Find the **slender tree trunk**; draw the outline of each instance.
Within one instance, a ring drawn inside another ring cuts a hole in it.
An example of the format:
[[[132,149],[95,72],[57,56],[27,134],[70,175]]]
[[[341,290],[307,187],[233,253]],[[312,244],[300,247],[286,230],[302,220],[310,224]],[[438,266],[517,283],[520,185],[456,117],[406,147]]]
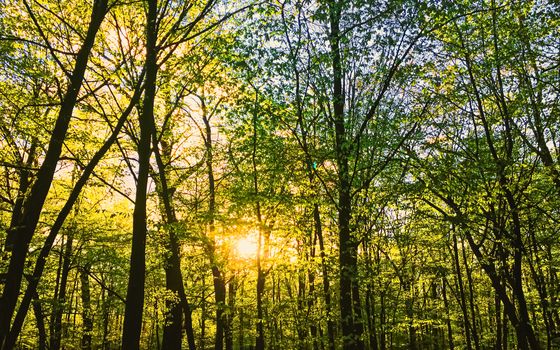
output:
[[[184,311],[183,304],[187,303],[183,282],[180,260],[179,249],[179,242],[175,230],[175,226],[177,219],[172,206],[173,194],[173,190],[168,187],[165,166],[159,148],[159,143],[155,124],[152,120],[152,142],[157,165],[159,171],[158,176],[153,176],[156,183],[159,200],[163,203],[162,216],[166,225],[166,230],[168,234],[168,239],[166,243],[167,254],[165,256],[165,263],[166,289],[172,292],[176,298],[168,300],[166,300],[166,309],[164,317],[165,321],[164,325],[162,345],[163,349],[180,349],[182,341],[182,323]],[[161,142],[162,150],[166,157],[169,157],[170,150],[164,146],[164,142]]]
[[[215,346],[215,350],[223,350],[224,345],[225,325],[225,310],[226,292],[225,283],[220,270],[216,265],[212,267],[212,273],[214,282],[214,286],[216,307],[216,323]]]
[[[264,350],[265,348],[264,326],[263,303],[263,298],[265,283],[265,273],[262,267],[262,260],[261,253],[263,237],[262,228],[259,228],[258,240],[257,265],[257,290],[256,288],[257,316],[256,328],[257,334],[255,350]]]
[[[509,340],[508,333],[509,333],[508,326],[508,322],[507,313],[505,309],[506,308],[504,308],[502,316],[502,339],[503,337],[502,344],[503,342],[502,350],[508,350],[508,338]]]
[[[83,333],[81,343],[81,350],[91,350],[92,346],[93,318],[91,307],[91,296],[89,280],[89,275],[90,265],[88,262],[86,265],[80,268],[81,295],[82,305],[82,311]]]
[[[385,328],[386,330],[387,318],[386,313],[385,292],[382,292],[380,298],[380,327],[381,331],[380,338],[380,350],[386,350],[387,348],[387,340],[386,338],[387,334]]]
[[[357,248],[353,238],[350,225],[351,217],[351,189],[349,167],[349,152],[350,146],[348,142],[345,126],[344,112],[345,96],[342,79],[343,79],[342,62],[340,48],[340,23],[342,7],[342,3],[333,0],[329,2],[330,32],[330,44],[333,75],[333,94],[332,98],[335,133],[335,150],[338,174],[338,223],[340,279],[339,283],[340,295],[340,309],[343,350],[360,350],[364,348],[361,325],[361,313],[360,313],[356,264],[357,258]]]
[[[243,308],[240,308],[239,313],[239,318],[240,330],[238,340],[239,349],[245,349],[244,343],[245,343],[244,333],[245,329],[245,320]]]
[[[310,240],[309,265],[307,275],[308,280],[309,284],[307,302],[307,311],[306,320],[309,320],[309,315],[314,311],[314,307],[316,298],[315,285],[315,267],[313,261],[315,261],[316,255],[316,242],[317,236],[313,229]],[[312,320],[304,323],[309,324],[309,331],[311,336],[312,348],[314,350],[319,350],[319,343],[317,338],[318,328],[315,322]]]
[[[154,147],[154,152],[159,172],[158,176],[154,176],[160,201],[163,205],[162,215],[167,226],[168,240],[166,244],[167,251],[165,264],[166,288],[178,297],[176,300],[170,300],[166,301],[166,308],[165,321],[162,345],[163,349],[181,349],[182,337],[183,314],[185,318],[185,329],[190,350],[195,350],[194,333],[192,323],[190,307],[186,296],[181,269],[180,249],[175,226],[178,221],[172,206],[174,189],[169,188],[166,174],[165,165],[159,150],[159,143],[156,127],[153,119],[151,123],[152,135],[152,143]],[[162,151],[166,158],[170,158],[170,154],[171,150],[161,141]]]
[[[366,291],[366,310],[368,322],[369,338],[369,346],[371,350],[378,350],[377,330],[376,321],[376,317],[375,302],[374,297],[373,284],[369,284]]]
[[[5,339],[9,331],[11,322],[20,292],[22,278],[29,245],[34,234],[46,198],[51,184],[62,149],[63,144],[83,80],[89,57],[92,48],[98,31],[107,11],[108,0],[95,0],[87,33],[83,43],[76,57],[74,68],[72,72],[68,89],[64,96],[55,126],[52,132],[45,158],[36,176],[36,180],[31,189],[29,198],[26,202],[22,211],[23,214],[16,226],[10,227],[9,231],[13,232],[15,239],[6,277],[6,284],[11,288],[4,288],[0,304],[0,347],[4,348]]]
[[[469,291],[469,301],[471,320],[470,325],[472,326],[471,328],[474,345],[476,350],[480,350],[480,346],[478,333],[476,321],[475,304],[474,295],[474,283],[472,277],[472,271],[470,268],[468,263],[464,241],[461,241],[461,245],[463,261],[467,278]]]
[[[531,229],[530,236],[531,243],[529,249],[530,253],[528,261],[532,277],[537,289],[543,314],[544,315],[543,320],[546,328],[547,340],[547,348],[552,348],[551,340],[556,331],[555,325],[549,305],[550,305],[549,292],[542,266],[538,251],[539,249],[535,234]]]
[[[405,310],[409,325],[408,325],[409,347],[408,345],[409,350],[418,350],[417,337],[417,332],[416,327],[414,324],[414,288],[412,282],[407,275],[402,278],[405,279],[402,284],[403,289],[405,292]]]
[[[313,211],[315,232],[317,236],[319,244],[322,273],[322,280],[325,305],[325,312],[327,316],[327,330],[328,350],[335,350],[335,338],[334,334],[335,330],[335,324],[331,314],[332,314],[332,305],[331,298],[329,274],[326,253],[323,234],[321,218],[318,204],[315,202]]]
[[[154,103],[156,91],[157,61],[156,41],[157,37],[157,0],[147,0],[146,51],[146,58],[145,65],[146,69],[145,89],[142,112],[140,116],[140,138],[138,144],[138,172],[133,219],[132,245],[130,261],[129,279],[128,284],[122,338],[122,350],[134,350],[139,349],[141,332],[144,301],[145,264],[145,255],[147,228],[146,202],[147,198],[147,184],[149,173],[149,162],[151,151],[151,143],[152,125],[154,118]]]
[[[442,295],[444,303],[444,306],[446,314],[446,322],[447,330],[448,346],[449,350],[454,350],[453,332],[451,322],[449,303],[447,296],[447,281],[445,277],[443,277],[442,282]]]
[[[37,346],[38,350],[47,350],[47,338],[44,320],[45,318],[42,308],[41,302],[38,295],[35,295],[33,302],[33,308],[37,326],[38,333],[39,337]]]
[[[306,307],[305,298],[306,300],[306,281],[305,272],[303,267],[299,267],[297,272],[298,276],[297,291],[297,312],[295,316],[296,319],[295,326],[298,339],[298,349],[303,350],[305,349],[305,343],[309,336],[307,330],[308,330],[307,323],[305,319]],[[300,250],[302,255],[307,255],[303,250],[306,248],[301,247],[302,243],[298,242],[298,250]],[[286,281],[287,288],[291,289],[290,282]],[[290,291],[289,297],[292,298]],[[305,246],[305,242],[303,245]]]
[[[180,298],[182,299],[183,311],[185,319],[184,325],[186,333],[189,350],[194,350],[196,349],[193,324],[192,317],[192,311],[185,294],[184,289],[180,293]]]
[[[60,283],[59,287],[58,296],[54,301],[52,320],[51,325],[50,344],[49,349],[56,350],[60,348],[62,332],[62,319],[63,313],[66,308],[66,295],[68,278],[73,251],[73,232],[70,232],[66,241],[64,249]]]
[[[233,320],[235,313],[235,306],[236,284],[236,279],[234,274],[228,284],[228,311],[226,316],[225,331],[225,350],[233,350],[234,339],[233,336]]]
[[[213,167],[213,149],[212,130],[210,122],[211,115],[208,115],[204,97],[201,97],[202,115],[203,122],[205,127],[203,136],[206,150],[206,161],[209,196],[208,215],[209,219],[208,228],[208,239],[210,243],[208,248],[211,259],[213,282],[216,307],[216,316],[215,320],[216,324],[215,345],[215,350],[223,350],[224,345],[225,323],[226,287],[222,272],[219,267],[216,257],[215,240],[214,236],[215,224],[216,198],[215,181]]]
[[[352,255],[352,270],[354,271],[352,275],[352,296],[353,318],[353,332],[358,338],[357,342],[358,348],[362,348],[365,349],[365,345],[362,338],[364,331],[362,309],[360,294],[358,271],[357,256],[358,252],[357,251],[356,243],[354,243]]]
[[[502,350],[502,343],[503,341],[502,326],[501,308],[501,304],[500,300],[496,295],[495,297],[495,302],[496,332],[495,344],[494,349],[497,350]]]
[[[453,256],[455,268],[455,272],[457,277],[457,281],[459,289],[460,305],[462,313],[463,322],[465,335],[466,339],[466,345],[468,350],[472,350],[471,332],[470,328],[470,322],[467,309],[466,301],[466,297],[465,293],[463,280],[462,273],[459,260],[459,255],[457,237],[455,232],[452,233],[453,239]]]
[[[257,255],[256,259],[257,269],[256,303],[257,313],[255,350],[265,350],[263,302],[263,296],[265,288],[265,272],[263,268],[263,262],[267,257],[267,238],[270,232],[262,232],[268,230],[265,226],[262,216],[260,200],[256,200],[255,210],[258,226],[258,234]],[[258,198],[259,192],[257,161],[257,154],[258,134],[257,130],[258,120],[258,115],[256,109],[253,115],[253,140],[251,162],[252,160],[253,180],[253,189],[255,197]],[[258,91],[255,91],[255,108],[258,103]]]
[[[111,298],[110,294],[106,293],[104,289],[101,293],[102,313],[102,350],[109,350],[110,346],[108,338],[109,325],[110,319],[110,308]]]

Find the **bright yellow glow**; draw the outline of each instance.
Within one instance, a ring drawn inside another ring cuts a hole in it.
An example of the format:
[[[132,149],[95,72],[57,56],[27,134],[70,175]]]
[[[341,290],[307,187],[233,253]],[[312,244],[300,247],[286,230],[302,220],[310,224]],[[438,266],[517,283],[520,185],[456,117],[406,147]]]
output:
[[[252,235],[237,239],[234,244],[235,254],[238,258],[247,259],[255,258],[257,254],[258,246],[257,237]]]

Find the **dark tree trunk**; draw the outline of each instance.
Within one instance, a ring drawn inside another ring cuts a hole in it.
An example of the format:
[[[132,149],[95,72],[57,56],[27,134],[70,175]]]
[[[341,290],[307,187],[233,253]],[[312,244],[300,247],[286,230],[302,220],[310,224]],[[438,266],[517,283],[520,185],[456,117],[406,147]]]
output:
[[[409,323],[408,327],[409,347],[408,345],[409,350],[418,350],[417,337],[417,330],[414,324],[414,288],[412,282],[407,275],[405,278],[404,283],[402,283],[402,287],[405,292],[405,312]]]
[[[527,342],[529,349],[536,350],[540,350],[540,345],[537,339],[530,321],[526,300],[523,288],[522,259],[524,249],[520,224],[520,221],[517,210],[517,206],[514,204],[513,195],[508,192],[506,192],[512,213],[514,236],[514,255],[513,278],[514,282],[512,290],[514,296],[517,302],[519,313],[519,319],[520,323],[517,332],[519,337],[527,339],[521,341]]]
[[[214,236],[215,223],[216,201],[215,179],[213,169],[213,149],[212,130],[210,122],[211,115],[208,115],[204,99],[201,96],[201,102],[203,114],[202,117],[204,125],[204,140],[206,151],[206,162],[208,182],[209,198],[208,211],[209,223],[208,238],[210,243],[208,248],[211,259],[213,282],[216,307],[216,316],[215,320],[216,324],[215,345],[215,350],[223,350],[224,345],[226,292],[225,281],[217,262],[215,249]]]
[[[40,302],[38,295],[35,295],[33,302],[33,308],[37,326],[38,333],[39,337],[37,346],[38,350],[47,350],[47,338],[44,320],[45,317],[42,310],[41,300]]]
[[[20,291],[22,278],[29,245],[34,234],[47,195],[51,184],[62,149],[63,144],[83,80],[89,57],[92,48],[98,31],[107,11],[108,0],[95,0],[93,6],[89,27],[83,43],[76,57],[74,68],[72,72],[68,89],[64,96],[58,116],[52,133],[44,160],[36,176],[36,180],[31,189],[29,198],[25,203],[20,220],[16,226],[9,228],[15,237],[5,282],[11,288],[4,288],[0,304],[0,347],[4,348],[5,339],[9,331],[12,317],[14,313]]]
[[[335,328],[335,324],[331,315],[332,309],[329,275],[323,234],[321,218],[318,204],[315,203],[313,211],[315,232],[318,239],[320,252],[322,273],[322,278],[323,290],[325,301],[325,310],[327,317],[327,330],[328,350],[335,350],[335,341],[334,336]]]
[[[454,350],[453,333],[450,314],[449,303],[447,296],[447,281],[445,277],[442,280],[442,295],[444,303],[444,306],[446,314],[446,322],[447,330],[448,346],[449,350]]]
[[[470,323],[471,329],[474,345],[476,350],[480,350],[480,345],[477,327],[476,318],[475,306],[474,293],[474,283],[472,277],[472,271],[468,263],[466,251],[464,241],[461,241],[461,245],[463,261],[467,278],[469,291],[469,303],[471,319]]]
[[[225,350],[233,350],[233,322],[235,307],[235,297],[236,293],[235,276],[233,276],[228,284],[228,311],[226,316],[225,329]]]
[[[58,296],[54,301],[52,318],[51,323],[50,344],[49,349],[56,350],[60,348],[62,332],[62,319],[63,313],[66,308],[66,295],[68,278],[73,251],[73,232],[70,232],[65,245],[63,255],[63,261],[59,287]]]
[[[181,267],[179,242],[175,230],[175,226],[177,219],[172,206],[173,196],[173,190],[169,188],[167,181],[165,165],[159,150],[159,144],[156,127],[153,119],[151,123],[152,131],[152,142],[159,173],[153,178],[157,185],[158,196],[163,206],[162,215],[167,226],[168,239],[166,243],[167,253],[165,256],[165,264],[166,288],[174,294],[177,298],[174,300],[166,300],[166,306],[165,319],[162,346],[165,349],[180,349],[182,341],[182,322],[184,313],[185,303],[188,305],[184,289]],[[162,151],[167,158],[171,150],[163,146],[165,142],[161,142],[162,146]],[[185,322],[188,328],[189,323]]]
[[[547,348],[552,348],[551,340],[556,331],[555,323],[550,308],[551,301],[549,297],[550,292],[546,282],[544,271],[539,254],[539,247],[535,233],[532,229],[530,232],[530,244],[528,249],[530,253],[528,261],[532,277],[537,289],[543,314],[543,321],[546,327],[547,341]]]
[[[166,310],[165,321],[162,345],[163,349],[181,349],[182,337],[183,314],[185,318],[185,323],[184,323],[190,350],[195,350],[194,335],[192,323],[190,306],[186,296],[181,269],[180,250],[179,243],[175,229],[175,225],[178,221],[172,206],[173,198],[173,189],[169,188],[165,170],[166,168],[159,150],[159,141],[154,120],[151,121],[152,139],[156,161],[159,171],[158,176],[154,176],[155,182],[156,180],[159,199],[163,204],[163,211],[162,215],[167,226],[168,238],[166,245],[168,252],[165,263],[166,288],[172,292],[177,296],[177,300],[170,300],[166,302]],[[161,142],[163,154],[169,159],[171,150]]]
[[[508,334],[509,333],[508,326],[508,322],[507,313],[505,309],[505,307],[502,314],[502,345],[502,350],[508,350],[508,343],[509,339]]]
[[[495,297],[495,303],[496,333],[495,344],[494,349],[497,350],[502,350],[503,335],[502,330],[501,304],[500,300],[496,295]]]
[[[348,136],[346,132],[344,114],[345,95],[342,81],[343,77],[342,64],[340,48],[340,24],[342,4],[337,1],[330,1],[329,6],[330,28],[330,44],[333,75],[333,94],[332,98],[333,108],[333,117],[335,130],[335,150],[338,173],[338,225],[340,280],[339,279],[341,325],[343,346],[343,350],[360,350],[364,348],[361,329],[361,316],[359,302],[356,262],[357,258],[357,247],[353,239],[350,225],[351,217],[351,188],[349,168],[349,149]]]
[[[206,284],[205,279],[202,279],[202,290],[200,298],[201,302],[200,321],[200,329],[199,348],[201,349],[205,349],[206,345],[206,323],[207,315],[205,298],[205,294],[204,290],[206,289]]]
[[[313,229],[310,239],[309,264],[307,275],[309,286],[308,290],[306,320],[309,320],[309,315],[314,312],[314,307],[316,298],[315,285],[315,268],[313,262],[316,257],[316,244],[317,236]],[[317,337],[318,330],[315,322],[312,320],[305,323],[306,325],[309,324],[309,330],[311,337],[312,349],[317,350],[319,349],[319,343]]]
[[[376,315],[374,295],[373,288],[373,284],[369,284],[366,291],[366,307],[365,305],[367,315],[369,336],[369,346],[371,350],[378,350],[377,330],[376,321]]]
[[[257,269],[256,303],[257,313],[255,349],[258,350],[264,350],[265,348],[263,301],[262,301],[265,288],[265,272],[263,268],[263,261],[267,258],[266,254],[267,248],[267,241],[266,237],[270,234],[267,232],[262,232],[266,229],[262,217],[260,201],[257,200],[255,207],[255,212],[258,225],[258,234],[257,255],[256,259]],[[253,130],[252,155],[251,157],[253,174],[253,189],[255,197],[258,198],[259,192],[257,161],[257,154],[258,134],[257,130],[258,120],[258,115],[256,110],[253,115]],[[256,90],[255,95],[255,103],[258,103],[258,93]]]
[[[225,283],[220,270],[215,264],[212,268],[212,273],[213,277],[214,285],[216,308],[216,325],[215,346],[215,350],[223,350],[224,345],[225,325],[225,310],[226,292]]]
[[[463,280],[462,273],[459,260],[459,255],[457,237],[454,231],[452,234],[453,242],[453,255],[455,271],[457,277],[457,281],[459,289],[460,304],[466,340],[466,345],[468,350],[472,350],[472,346],[470,324],[466,302],[466,297]]]
[[[84,266],[80,268],[81,297],[82,303],[82,313],[83,331],[81,343],[81,350],[91,350],[92,346],[93,318],[91,307],[91,296],[89,280],[89,275],[90,265],[89,263]]]
[[[304,268],[298,268],[297,301],[297,312],[295,316],[296,320],[295,325],[298,338],[298,349],[302,350],[305,349],[305,342],[308,338],[307,327],[307,323],[309,323],[304,320],[304,316],[306,307],[305,301],[306,295],[306,282]],[[287,288],[291,289],[290,282],[288,281],[286,282]],[[303,249],[298,241],[299,250]],[[290,290],[289,297],[292,298]],[[305,246],[305,242],[303,245]]]
[[[183,283],[181,276],[180,268],[177,268],[175,259],[172,257],[166,259],[166,266],[165,270],[166,282],[166,288],[178,297],[173,300],[167,300],[166,305],[165,320],[163,332],[162,345],[162,349],[181,349],[182,331],[182,321],[183,311],[181,298],[179,295],[179,291]],[[175,253],[170,253],[170,255],[175,255]]]
[[[265,283],[265,274],[262,267],[261,256],[261,243],[263,238],[262,229],[259,229],[258,241],[259,239],[258,248],[259,252],[257,252],[257,287],[256,291],[257,311],[257,317],[256,328],[257,334],[255,350],[265,350],[265,345],[263,311],[263,304],[262,300],[264,291]]]
[[[102,290],[101,300],[102,304],[102,350],[109,350],[110,346],[108,338],[109,325],[110,319],[110,311],[111,295]]]
[[[189,304],[185,293],[183,288],[182,291],[180,289],[180,297],[182,301],[183,309],[185,320],[184,324],[189,350],[195,350],[196,348],[195,341],[193,324],[192,317],[192,312],[190,304]]]
[[[151,143],[152,125],[154,118],[154,103],[156,91],[157,61],[156,41],[157,37],[157,0],[147,0],[146,55],[145,67],[146,74],[144,99],[139,122],[140,126],[140,138],[138,144],[138,172],[133,219],[132,246],[131,251],[129,275],[122,338],[122,350],[134,350],[139,349],[141,332],[144,301],[145,264],[145,255],[147,228],[146,208],[147,192],[147,184],[149,173],[149,162],[151,151]]]

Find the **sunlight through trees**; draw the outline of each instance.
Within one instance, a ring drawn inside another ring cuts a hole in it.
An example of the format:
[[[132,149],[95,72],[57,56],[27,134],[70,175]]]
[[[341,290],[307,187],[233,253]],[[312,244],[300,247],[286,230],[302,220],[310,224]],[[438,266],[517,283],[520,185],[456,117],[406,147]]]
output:
[[[272,0],[268,1],[182,0],[0,0],[0,350],[18,349],[361,350],[409,349],[534,350],[560,348],[560,3],[552,0]]]

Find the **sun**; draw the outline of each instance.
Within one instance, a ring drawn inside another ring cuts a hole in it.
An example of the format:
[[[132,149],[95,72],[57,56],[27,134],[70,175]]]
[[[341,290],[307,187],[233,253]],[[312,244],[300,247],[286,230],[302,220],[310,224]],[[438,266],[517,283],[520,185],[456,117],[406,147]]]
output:
[[[235,255],[240,258],[245,259],[250,259],[256,257],[258,249],[258,245],[257,238],[252,235],[248,236],[242,237],[236,240],[234,244]]]

